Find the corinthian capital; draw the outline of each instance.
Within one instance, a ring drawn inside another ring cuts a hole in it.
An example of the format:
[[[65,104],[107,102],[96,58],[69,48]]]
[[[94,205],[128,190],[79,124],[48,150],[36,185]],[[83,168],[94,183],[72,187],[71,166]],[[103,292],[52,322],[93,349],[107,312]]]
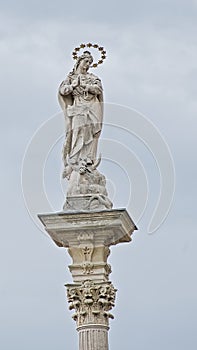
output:
[[[109,322],[109,318],[113,318],[113,315],[109,312],[115,304],[115,300],[116,290],[113,286],[111,282],[106,282],[98,283],[91,281],[87,280],[80,285],[74,284],[66,285],[67,289],[67,296],[69,304],[69,309],[75,311],[73,318],[77,323],[78,327],[82,325],[100,324],[108,326]]]

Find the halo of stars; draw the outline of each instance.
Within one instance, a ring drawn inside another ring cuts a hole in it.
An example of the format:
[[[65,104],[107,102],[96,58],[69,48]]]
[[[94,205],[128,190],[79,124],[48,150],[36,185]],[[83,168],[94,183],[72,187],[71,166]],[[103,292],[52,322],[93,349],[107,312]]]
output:
[[[99,46],[98,44],[94,44],[90,43],[85,44],[81,43],[79,47],[76,47],[72,53],[73,59],[76,60],[78,59],[78,54],[80,50],[85,48],[85,47],[89,48],[93,48],[97,49],[100,53],[100,58],[97,63],[93,63],[91,67],[94,68],[95,68],[99,65],[103,63],[104,59],[106,59],[106,52],[104,48],[104,47]]]

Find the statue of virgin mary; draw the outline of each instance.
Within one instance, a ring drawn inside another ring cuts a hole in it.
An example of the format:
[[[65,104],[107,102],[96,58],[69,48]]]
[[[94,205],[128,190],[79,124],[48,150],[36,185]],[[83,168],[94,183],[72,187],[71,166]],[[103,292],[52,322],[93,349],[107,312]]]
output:
[[[63,176],[69,179],[72,172],[79,165],[81,161],[91,165],[95,163],[97,155],[97,149],[98,139],[101,132],[103,116],[103,91],[101,82],[99,78],[93,74],[88,72],[89,68],[93,61],[93,57],[89,51],[85,51],[82,55],[78,57],[77,61],[72,71],[68,75],[66,79],[61,83],[58,94],[59,102],[64,113],[66,125],[66,138],[63,150],[64,169]]]

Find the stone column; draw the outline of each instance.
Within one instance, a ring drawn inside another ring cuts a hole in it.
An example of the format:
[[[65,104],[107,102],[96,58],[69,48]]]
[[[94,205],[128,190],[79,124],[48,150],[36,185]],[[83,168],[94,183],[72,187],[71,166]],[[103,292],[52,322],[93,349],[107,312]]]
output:
[[[108,350],[108,338],[109,322],[109,318],[113,318],[112,314],[108,311],[114,306],[115,298],[115,294],[116,290],[110,282],[98,283],[93,282],[89,280],[90,281],[85,281],[79,285],[67,285],[67,295],[69,304],[69,308],[75,310],[73,317],[77,324],[77,328],[79,335],[79,350]]]
[[[104,328],[101,324],[100,328],[98,327],[91,326],[87,327],[83,325],[79,331],[79,349],[82,350],[107,350],[109,349],[108,344],[108,333],[106,327]]]
[[[125,242],[130,242],[133,231],[137,229],[135,225],[125,209],[119,209],[113,210],[109,210],[95,211],[65,212],[50,214],[38,215],[44,225],[46,230],[56,244],[60,247],[67,248],[72,259],[72,263],[69,267],[73,280],[73,284],[66,284],[69,309],[74,311],[73,318],[76,322],[79,339],[79,350],[108,350],[108,341],[109,319],[114,319],[110,311],[115,304],[115,298],[116,290],[109,280],[109,276],[111,268],[107,261],[110,251],[110,246]]]

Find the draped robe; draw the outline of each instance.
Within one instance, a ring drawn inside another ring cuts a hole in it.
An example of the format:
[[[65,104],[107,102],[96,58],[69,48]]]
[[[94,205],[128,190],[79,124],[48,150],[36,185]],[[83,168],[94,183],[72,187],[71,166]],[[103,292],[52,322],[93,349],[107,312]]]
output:
[[[64,167],[78,165],[81,160],[89,161],[94,163],[97,155],[97,145],[102,126],[103,114],[103,92],[101,82],[99,78],[92,74],[87,72],[86,74],[80,74],[80,85],[74,88],[72,86],[72,82],[78,78],[79,74],[71,72],[66,79],[61,83],[58,94],[59,102],[64,113],[66,125],[66,138],[63,150]]]

